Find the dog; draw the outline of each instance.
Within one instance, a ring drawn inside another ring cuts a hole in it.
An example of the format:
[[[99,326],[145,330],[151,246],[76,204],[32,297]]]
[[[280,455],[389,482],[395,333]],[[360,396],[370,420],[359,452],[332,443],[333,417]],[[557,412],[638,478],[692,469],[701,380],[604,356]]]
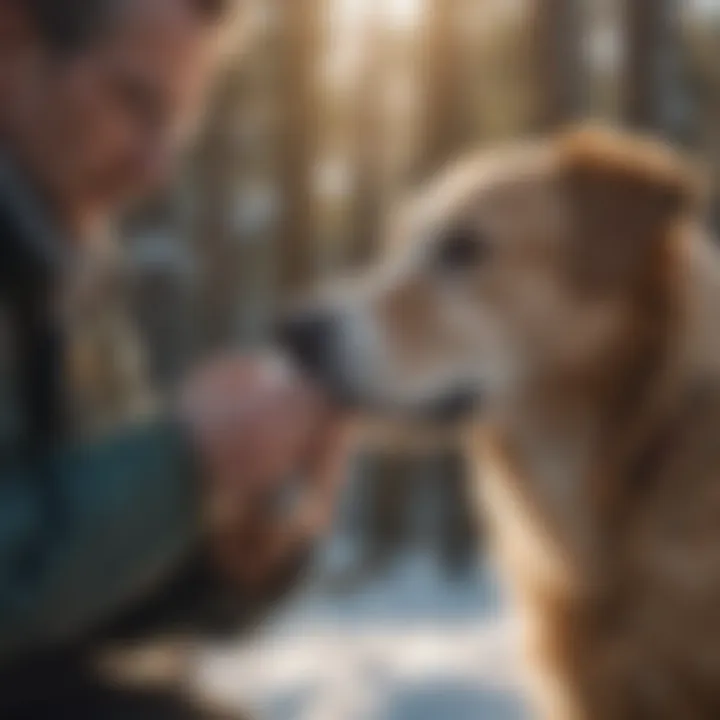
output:
[[[583,126],[546,139],[523,142],[459,161],[410,201],[394,222],[382,260],[364,276],[325,294],[315,305],[285,320],[284,343],[305,370],[350,406],[397,421],[429,418],[456,423],[480,473],[477,495],[491,523],[491,540],[522,624],[531,690],[539,716],[552,720],[709,720],[720,716],[720,332],[720,257],[703,222],[703,181],[693,164],[661,143],[608,128]]]

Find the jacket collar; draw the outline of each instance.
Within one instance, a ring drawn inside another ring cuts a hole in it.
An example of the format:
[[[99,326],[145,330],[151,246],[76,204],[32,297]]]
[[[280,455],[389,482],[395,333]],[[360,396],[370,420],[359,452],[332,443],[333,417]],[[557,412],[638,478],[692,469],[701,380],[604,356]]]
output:
[[[4,227],[0,239],[0,256],[5,261],[0,263],[12,272],[27,277],[48,280],[56,276],[66,268],[70,260],[72,244],[53,221],[49,211],[25,176],[8,154],[0,150],[0,220]]]

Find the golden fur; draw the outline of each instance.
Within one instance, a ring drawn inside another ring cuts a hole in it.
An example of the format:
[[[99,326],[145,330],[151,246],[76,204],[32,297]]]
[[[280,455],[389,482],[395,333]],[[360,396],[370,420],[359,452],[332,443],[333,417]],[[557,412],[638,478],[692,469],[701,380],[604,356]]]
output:
[[[579,223],[593,245],[578,244],[582,291],[618,294],[626,300],[621,304],[624,328],[591,363],[583,363],[576,374],[548,378],[521,396],[506,423],[485,430],[483,441],[487,493],[501,551],[525,621],[529,654],[536,673],[537,695],[546,718],[602,720],[720,717],[720,572],[716,568],[720,535],[720,374],[720,355],[707,336],[713,334],[712,308],[720,308],[716,253],[688,214],[695,196],[693,178],[662,148],[604,133],[581,133],[561,142],[562,159],[569,169],[574,207],[580,210]],[[581,444],[588,452],[571,469],[571,495],[557,496],[544,490],[544,453],[570,458]],[[618,207],[622,207],[621,225],[614,224]]]
[[[412,204],[400,224],[387,259],[350,301],[342,314],[343,340],[353,351],[333,350],[345,383],[362,396],[406,406],[440,392],[455,379],[478,383],[486,395],[484,409],[468,434],[494,530],[494,541],[524,626],[538,707],[547,720],[709,720],[720,717],[720,333],[720,258],[700,222],[698,180],[686,163],[663,145],[601,129],[587,129],[542,142],[528,144],[462,162]],[[459,269],[437,270],[430,259],[459,225],[484,238],[486,258]]]

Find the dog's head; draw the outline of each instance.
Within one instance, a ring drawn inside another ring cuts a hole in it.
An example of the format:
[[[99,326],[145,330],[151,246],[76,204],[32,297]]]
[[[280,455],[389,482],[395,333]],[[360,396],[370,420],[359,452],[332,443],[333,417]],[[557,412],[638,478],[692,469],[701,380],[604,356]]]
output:
[[[640,289],[665,261],[677,222],[689,213],[694,195],[693,175],[673,153],[658,144],[605,130],[585,129],[556,138],[497,150],[461,162],[412,201],[399,216],[380,263],[364,277],[331,293],[312,310],[298,313],[286,323],[283,334],[287,345],[305,368],[348,401],[378,410],[417,414],[457,415],[478,405],[492,410],[536,380],[598,362],[623,339]]]

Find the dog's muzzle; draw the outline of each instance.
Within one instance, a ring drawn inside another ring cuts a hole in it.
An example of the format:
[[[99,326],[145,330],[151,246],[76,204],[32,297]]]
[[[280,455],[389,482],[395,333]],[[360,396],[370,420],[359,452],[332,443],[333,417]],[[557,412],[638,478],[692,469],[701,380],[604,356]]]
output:
[[[276,335],[281,348],[300,371],[327,391],[340,403],[348,408],[402,422],[410,421],[440,425],[457,424],[476,414],[482,399],[477,390],[460,386],[444,391],[436,396],[413,402],[398,403],[390,399],[372,398],[360,394],[348,382],[340,362],[338,349],[341,320],[331,311],[322,307],[286,315],[278,325]]]

